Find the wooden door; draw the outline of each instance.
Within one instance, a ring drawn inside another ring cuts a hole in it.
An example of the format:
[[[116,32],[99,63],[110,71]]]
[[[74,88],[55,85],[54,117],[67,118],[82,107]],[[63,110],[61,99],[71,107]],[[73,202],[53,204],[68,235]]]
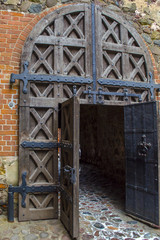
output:
[[[153,93],[153,85],[147,85],[150,81],[149,74],[152,70],[152,66],[148,56],[146,46],[138,35],[124,20],[99,6],[81,3],[72,5],[64,6],[52,12],[39,21],[31,32],[27,39],[23,49],[22,60],[22,64],[27,61],[29,65],[25,64],[25,70],[19,75],[16,74],[12,75],[12,84],[16,79],[20,79],[20,116],[19,141],[20,145],[19,156],[19,185],[22,182],[21,177],[23,172],[27,172],[26,180],[28,186],[36,185],[55,186],[58,184],[57,179],[57,151],[56,147],[50,148],[49,142],[53,146],[57,141],[57,112],[58,104],[76,95],[83,104],[93,103],[96,104],[126,104],[127,101],[133,102],[137,102],[141,96],[142,101],[148,101]],[[43,205],[43,201],[47,203],[47,194],[33,194],[32,200],[30,198],[32,194],[27,194],[26,201],[26,208],[19,207],[20,220],[41,219],[45,216],[48,218],[57,216],[57,191],[53,195],[53,201],[48,202],[50,207],[52,205],[53,211],[44,210],[49,205]],[[76,151],[72,149],[73,153],[67,148],[63,148],[62,155],[67,159],[67,152],[71,155]],[[39,212],[39,214],[31,214],[35,211]],[[40,213],[48,211],[48,215]],[[63,131],[66,135],[67,128]],[[74,138],[67,140],[74,141]],[[73,119],[76,117],[72,114]],[[71,123],[67,122],[67,126]]]
[[[79,233],[79,128],[80,106],[77,97],[73,97],[62,104],[61,119],[61,146],[62,144],[61,153],[61,176],[60,180],[61,190],[61,203],[60,218],[62,222],[70,234],[72,238],[77,238]]]
[[[115,105],[116,104],[124,104],[125,101],[131,103],[138,102],[140,98],[143,103],[151,99],[150,91],[149,90],[150,76],[149,72],[153,74],[153,69],[151,60],[146,47],[144,43],[139,35],[134,28],[131,27],[130,24],[114,12],[114,13],[106,9],[100,8],[99,6],[95,6],[95,20],[96,26],[95,30],[96,40],[96,62],[97,76],[96,87],[99,94],[97,97],[97,101],[102,102],[106,104],[112,104],[113,101]],[[102,92],[106,92],[103,95]]]
[[[124,106],[125,134],[125,141],[126,163],[126,211],[130,214],[146,221],[154,224],[159,225],[159,200],[158,177],[158,148],[157,125],[157,117],[156,102],[148,102],[139,104]]]
[[[58,130],[57,121],[58,120],[57,113],[57,109],[56,101],[54,101],[54,84],[43,82],[29,82],[27,88],[27,95],[22,92],[23,84],[21,81],[20,88],[20,96],[19,119],[19,186],[22,182],[22,174],[26,173],[26,185],[32,187],[42,186],[42,191],[38,193],[30,193],[26,194],[26,198],[23,205],[21,203],[22,198],[20,194],[19,199],[19,221],[58,218],[58,189],[54,192],[46,193],[43,188],[57,186],[58,182],[58,161],[56,144],[57,142],[57,128]]]

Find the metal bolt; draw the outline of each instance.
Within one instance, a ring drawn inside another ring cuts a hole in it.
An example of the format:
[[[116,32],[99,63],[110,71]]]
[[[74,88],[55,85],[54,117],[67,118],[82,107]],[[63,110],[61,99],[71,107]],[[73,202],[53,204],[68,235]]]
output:
[[[9,107],[13,107],[14,103],[13,105],[13,102],[10,102],[9,105]]]

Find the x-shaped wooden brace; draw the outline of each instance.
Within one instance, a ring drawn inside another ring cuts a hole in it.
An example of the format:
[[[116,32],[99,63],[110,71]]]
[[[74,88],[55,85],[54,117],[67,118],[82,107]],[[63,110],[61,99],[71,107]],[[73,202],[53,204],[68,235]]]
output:
[[[103,16],[102,18],[106,27],[108,28],[108,30],[104,35],[102,38],[102,40],[106,41],[106,38],[107,40],[109,36],[112,35],[114,39],[116,42],[116,43],[120,43],[120,41],[114,30],[114,28],[119,24],[115,21],[110,25],[106,18]]]
[[[37,167],[29,178],[29,181],[33,182],[33,184],[40,173],[43,173],[45,177],[49,183],[53,181],[53,177],[50,174],[46,168],[46,165],[50,159],[52,157],[53,153],[52,151],[47,152],[47,153],[42,160],[42,161],[38,158],[37,154],[33,151],[32,152],[31,150],[30,155],[34,161],[36,163]]]
[[[31,195],[30,198],[34,205],[37,209],[47,208],[48,205],[53,197],[53,194],[48,194],[45,198],[41,204],[38,199],[37,199],[35,195]]]
[[[143,65],[144,61],[143,55],[138,62],[138,64],[132,55],[131,55],[129,56],[131,61],[134,66],[135,67],[130,76],[130,79],[133,80],[137,73],[139,73],[141,77],[144,82],[147,82],[146,76],[144,74],[141,69],[142,63]]]
[[[68,36],[72,31],[74,28],[81,39],[82,37],[84,40],[84,36],[81,30],[78,26],[78,24],[83,17],[84,15],[85,14],[81,12],[75,19],[72,18],[70,14],[66,15],[67,20],[70,22],[70,25],[64,33],[63,36],[68,37]]]
[[[50,26],[46,27],[45,29],[49,35],[50,36],[55,35],[53,31],[50,27]],[[53,24],[53,23],[52,22],[52,24]]]
[[[119,79],[122,79],[122,76],[116,66],[117,61],[121,58],[121,53],[117,53],[112,60],[107,53],[108,52],[103,52],[103,54],[109,65],[106,69],[103,74],[103,77],[106,76],[108,77],[109,73],[113,70]]]
[[[64,47],[64,50],[66,54],[70,61],[70,62],[64,70],[64,72],[68,72],[67,73],[74,67],[76,67],[76,68],[81,76],[83,76],[85,74],[82,68],[78,62],[79,58],[80,59],[84,52],[84,49],[82,48],[74,55],[72,55],[72,54],[67,47]]]
[[[31,108],[30,111],[35,119],[36,119],[37,123],[38,123],[31,133],[30,136],[30,137],[34,139],[40,130],[42,129],[48,138],[48,139],[52,139],[53,137],[52,133],[50,131],[46,125],[45,122],[46,124],[46,122],[53,112],[53,109],[48,109],[48,111],[44,114],[45,115],[41,118],[37,112],[34,108]]]
[[[64,118],[64,140],[71,140],[70,127],[70,109],[67,107],[65,107],[64,110],[64,116],[63,114]]]
[[[137,44],[137,41],[133,38],[135,37],[131,37],[128,42],[128,45],[131,46],[132,46],[132,45],[135,41]],[[139,46],[139,45],[138,44],[138,46]]]
[[[50,93],[53,88],[53,85],[51,84],[48,85],[46,89],[45,89],[43,93],[42,94],[34,83],[31,83],[31,88],[34,92],[37,98],[38,97],[47,97],[49,93]]]
[[[43,64],[46,69],[51,74],[53,74],[53,70],[49,64],[48,63],[46,59],[51,52],[52,52],[54,48],[53,46],[49,46],[45,51],[43,54],[40,50],[39,50],[37,46],[34,46],[34,49],[33,49],[38,58],[38,60],[33,66],[31,70],[33,72],[35,72],[40,66],[41,65]]]
[[[65,216],[66,214],[68,218],[70,214],[70,210],[71,210],[69,205],[67,199],[66,200],[63,196],[62,200],[63,198],[62,203],[63,205],[63,209],[65,213]]]
[[[67,94],[69,98],[72,98],[74,94],[75,95],[78,97],[80,97],[83,92],[85,89],[84,85],[83,87],[82,85],[77,91],[77,89],[75,85],[73,87],[73,91],[71,91],[71,89],[67,86],[69,85],[65,85],[64,83],[63,88]]]

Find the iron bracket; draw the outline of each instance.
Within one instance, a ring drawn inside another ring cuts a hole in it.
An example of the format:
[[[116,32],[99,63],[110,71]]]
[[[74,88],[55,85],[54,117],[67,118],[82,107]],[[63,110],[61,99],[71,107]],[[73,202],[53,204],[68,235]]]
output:
[[[95,5],[93,1],[91,4],[91,23],[92,39],[92,67],[93,83],[93,91],[97,90],[96,89],[96,82],[97,78],[96,69],[96,39],[95,24]],[[95,94],[91,95],[93,96],[93,104],[96,104],[96,96]]]
[[[98,79],[98,83],[101,85],[115,86],[124,87],[131,87],[150,90],[151,98],[152,102],[153,101],[155,97],[154,94],[154,90],[157,89],[159,90],[160,88],[160,84],[155,84],[153,80],[153,76],[151,72],[149,72],[149,83],[143,82],[124,81],[120,80],[106,79]]]
[[[128,101],[128,97],[135,97],[139,99],[139,103],[140,101],[141,103],[142,99],[140,94],[136,94],[128,93],[128,89],[123,89],[123,92],[122,93],[118,92],[108,92],[102,91],[102,88],[99,88],[98,91],[92,91],[90,86],[89,88],[88,86],[88,90],[87,91],[83,91],[84,94],[87,94],[89,99],[91,99],[92,95],[97,95],[98,97],[97,103],[98,103],[102,104],[103,102],[102,96],[120,96],[124,97],[124,100],[127,101]]]
[[[93,82],[93,80],[89,78],[86,78],[78,76],[70,76],[52,75],[33,74],[29,74],[28,66],[29,64],[26,60],[24,63],[24,69],[23,73],[19,74],[16,74],[12,73],[10,79],[10,83],[15,83],[16,78],[17,79],[23,81],[23,93],[26,94],[27,94],[27,89],[28,81],[42,81],[62,83],[72,83],[89,84]]]
[[[42,148],[40,149],[49,148],[49,149],[56,148],[72,148],[72,144],[66,143],[50,142],[35,142],[25,141],[21,143],[21,146],[24,148]]]
[[[72,197],[68,194],[67,193],[63,187],[61,186],[59,186],[59,190],[61,193],[61,195],[62,193],[64,197],[67,201],[72,202],[73,202],[72,199]]]
[[[8,189],[8,219],[10,222],[14,221],[14,193],[18,193],[21,194],[22,198],[21,205],[23,208],[26,208],[26,205],[25,200],[28,193],[47,193],[58,192],[59,190],[59,186],[55,185],[45,186],[27,186],[26,180],[27,172],[23,172],[22,175],[22,182],[21,186],[14,186],[10,185]]]
[[[69,176],[67,177],[69,178],[71,183],[74,184],[76,183],[76,172],[75,168],[73,168],[68,165],[66,165],[63,169],[64,173]]]
[[[138,145],[138,155],[144,157],[146,157],[148,151],[151,147],[151,143],[147,143],[146,140],[146,135],[142,135],[141,139],[143,139],[138,143],[137,147]]]

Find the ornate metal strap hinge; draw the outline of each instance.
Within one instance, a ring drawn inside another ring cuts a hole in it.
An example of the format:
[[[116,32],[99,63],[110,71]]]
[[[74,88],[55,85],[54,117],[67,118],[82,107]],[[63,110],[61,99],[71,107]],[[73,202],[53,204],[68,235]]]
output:
[[[75,184],[76,182],[76,172],[75,168],[73,168],[68,165],[67,165],[63,168],[62,169],[66,175],[68,179],[69,179],[72,184]]]
[[[98,97],[97,100],[96,104],[97,103],[102,104],[104,103],[102,97],[103,96],[120,96],[124,97],[124,100],[127,101],[128,101],[128,97],[134,97],[138,98],[141,103],[142,99],[140,94],[138,94],[128,93],[128,89],[123,89],[123,92],[108,92],[102,91],[102,88],[99,88],[98,91],[96,91],[90,90],[93,88],[89,87],[88,86],[88,90],[83,92],[85,94],[87,94],[89,99],[91,100],[92,96],[95,95]]]
[[[21,186],[14,186],[10,185],[8,189],[8,219],[10,222],[14,221],[14,193],[18,193],[21,194],[22,198],[21,205],[23,208],[26,208],[26,205],[25,200],[28,193],[50,193],[59,191],[59,187],[58,185],[42,186],[27,186],[26,180],[27,172],[23,172],[22,175],[22,182]]]
[[[72,144],[66,143],[50,142],[35,142],[25,141],[21,143],[21,146],[24,148],[39,148],[41,149],[48,148],[46,149],[50,148],[48,149],[57,148],[72,148]]]
[[[154,90],[156,89],[160,90],[160,84],[155,84],[153,80],[153,76],[151,72],[149,72],[149,83],[143,82],[124,81],[120,80],[106,79],[98,79],[98,83],[101,85],[113,86],[124,87],[129,87],[142,89],[146,89],[150,90],[151,98],[152,102],[155,98],[155,95]]]
[[[86,78],[78,76],[70,76],[52,75],[33,74],[29,74],[28,65],[29,65],[27,61],[25,62],[24,63],[24,72],[20,74],[13,74],[12,72],[10,79],[10,83],[15,83],[15,79],[23,81],[23,93],[25,94],[27,93],[27,89],[28,81],[34,81],[32,82],[39,81],[55,82],[60,83],[71,83],[75,84],[76,83],[85,84],[89,84],[93,82],[93,80],[89,78]]]
[[[137,146],[138,148],[138,155],[144,157],[146,157],[148,152],[151,147],[151,143],[147,143],[146,140],[146,135],[142,135],[141,140],[138,144]]]

